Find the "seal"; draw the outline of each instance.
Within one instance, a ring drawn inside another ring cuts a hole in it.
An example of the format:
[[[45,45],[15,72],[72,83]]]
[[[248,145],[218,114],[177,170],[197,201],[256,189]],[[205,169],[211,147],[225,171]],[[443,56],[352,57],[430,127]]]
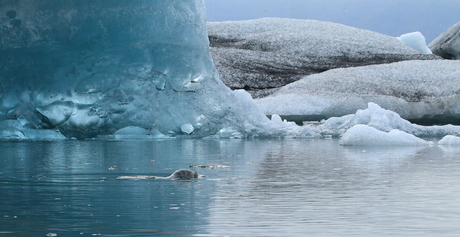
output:
[[[179,169],[181,170],[176,170],[174,173],[169,176],[165,177],[153,176],[140,175],[136,176],[120,176],[115,179],[141,180],[146,179],[162,179],[181,180],[188,180],[195,179],[200,177],[196,171],[192,171],[187,169]]]
[[[192,171],[187,169],[179,169],[181,170],[176,170],[174,173],[167,177],[168,179],[181,180],[188,180],[200,177],[196,171]]]

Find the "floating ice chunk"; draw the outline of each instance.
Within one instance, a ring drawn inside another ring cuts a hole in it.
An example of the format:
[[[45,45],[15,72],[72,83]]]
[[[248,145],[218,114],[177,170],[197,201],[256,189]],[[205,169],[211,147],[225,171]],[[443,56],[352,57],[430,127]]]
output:
[[[446,136],[437,143],[440,145],[453,145],[457,146],[460,145],[460,137],[451,135],[448,135]]]
[[[187,134],[191,134],[194,130],[194,128],[192,124],[188,123],[187,124],[183,124],[181,127],[181,131]]]
[[[323,134],[330,134],[336,136],[341,136],[350,128],[358,124],[364,124],[382,131],[389,132],[394,129],[397,129],[419,137],[435,137],[456,134],[460,134],[460,126],[449,125],[439,126],[424,126],[413,124],[406,120],[400,117],[400,115],[392,111],[381,108],[380,106],[374,103],[368,103],[368,108],[364,110],[359,110],[354,114],[338,117],[334,117],[327,120],[320,126]]]
[[[366,125],[358,124],[349,129],[343,136],[340,141],[340,145],[351,146],[413,146],[428,145],[431,143],[419,138],[407,133],[396,129],[392,130],[388,133]]]
[[[399,37],[397,37],[398,40],[407,46],[408,46],[424,54],[432,54],[432,52],[428,47],[426,43],[426,40],[422,33],[417,31],[418,32],[415,32],[404,34]]]

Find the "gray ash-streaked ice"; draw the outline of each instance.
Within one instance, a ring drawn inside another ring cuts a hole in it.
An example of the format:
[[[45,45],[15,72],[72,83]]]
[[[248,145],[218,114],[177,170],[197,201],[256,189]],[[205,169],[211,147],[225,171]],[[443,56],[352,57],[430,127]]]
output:
[[[240,93],[232,92],[219,79],[210,55],[205,20],[204,4],[202,0],[185,1],[181,0],[156,1],[146,0],[96,0],[92,1],[70,0],[3,0],[0,4],[0,131],[14,130],[11,134],[23,134],[27,139],[29,130],[56,130],[68,137],[85,138],[112,133],[125,127],[136,126],[151,131],[156,130],[169,135],[188,135],[181,130],[183,124],[194,126],[190,136],[205,136],[214,134],[224,127],[231,127],[243,132],[242,124],[251,116],[242,116],[248,109],[241,109],[240,103],[256,106]],[[257,123],[264,120],[264,114],[253,115]]]
[[[434,54],[438,55],[446,59],[460,60],[460,22],[459,22],[453,26],[443,33],[429,44],[430,49],[432,50]]]
[[[458,124],[460,117],[460,62],[449,60],[427,60],[419,61],[415,60],[378,65],[374,65],[352,68],[334,69],[326,72],[305,77],[300,80],[285,86],[269,96],[255,100],[266,114],[290,115],[288,116],[301,115],[305,117],[318,117],[324,119],[355,113],[359,109],[365,108],[369,102],[376,103],[386,109],[394,111],[406,119],[426,124]]]
[[[263,18],[254,20],[227,22],[211,22],[207,24],[209,35],[212,55],[223,82],[231,88],[246,89],[257,97],[263,97],[274,88],[278,88],[300,79],[305,76],[326,71],[330,69],[389,63],[407,60],[441,59],[438,56],[423,54],[403,44],[393,37],[336,23],[313,20],[285,19],[281,18]]]

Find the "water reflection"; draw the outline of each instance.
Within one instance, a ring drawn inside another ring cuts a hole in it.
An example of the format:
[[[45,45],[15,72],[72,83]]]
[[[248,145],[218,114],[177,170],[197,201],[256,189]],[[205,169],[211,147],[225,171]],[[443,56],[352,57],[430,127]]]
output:
[[[59,236],[306,236],[370,236],[411,236],[448,236],[460,233],[457,221],[460,216],[460,175],[459,148],[438,146],[410,148],[362,148],[340,146],[337,140],[196,140],[127,141],[78,141],[74,140],[47,142],[0,142],[0,236],[45,236],[50,233]],[[204,178],[188,181],[158,180],[116,180],[117,176],[138,175],[167,176],[180,167],[198,171]]]
[[[208,196],[204,194],[210,191],[198,181],[144,180],[134,182],[126,180],[114,180],[118,176],[124,174],[151,174],[164,175],[177,168],[185,167],[196,162],[193,158],[195,154],[208,151],[207,147],[200,147],[204,151],[196,150],[192,140],[181,143],[168,141],[147,142],[58,141],[56,142],[36,142],[20,143],[8,142],[0,143],[0,198],[2,202],[0,209],[1,222],[0,227],[0,236],[45,236],[50,233],[65,236],[81,236],[98,234],[105,235],[157,236],[174,235],[188,235],[198,232],[198,228],[206,223]]]
[[[243,232],[247,236],[341,236],[345,235],[384,236],[392,235],[403,236],[415,235],[420,236],[447,236],[460,231],[455,223],[460,215],[460,206],[458,198],[460,193],[458,172],[460,166],[459,161],[445,156],[438,146],[419,148],[358,148],[338,146],[336,140],[313,140],[311,141],[284,141],[267,146],[262,160],[257,165],[255,174],[247,179],[248,185],[234,185],[230,191],[222,192],[211,207],[209,231],[217,236],[229,235],[234,237]]]

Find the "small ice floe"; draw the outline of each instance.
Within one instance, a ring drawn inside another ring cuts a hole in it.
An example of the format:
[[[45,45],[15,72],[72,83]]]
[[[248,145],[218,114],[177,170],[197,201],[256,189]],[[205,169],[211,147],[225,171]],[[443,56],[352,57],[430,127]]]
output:
[[[394,129],[389,132],[385,132],[377,129],[373,127],[366,125],[358,124],[347,130],[341,139],[340,142],[341,145],[350,146],[414,146],[429,145],[433,143],[424,140],[413,135],[397,129]]]
[[[137,180],[154,179],[162,179],[181,180],[188,180],[195,179],[203,176],[199,175],[196,171],[192,171],[187,169],[179,169],[181,170],[176,170],[174,173],[169,176],[166,177],[156,176],[139,175],[135,176],[120,176],[115,179]]]
[[[432,54],[432,51],[428,47],[426,43],[426,40],[422,33],[417,31],[418,32],[415,32],[404,34],[397,38],[399,41],[407,46],[412,48],[424,54]]]
[[[444,137],[438,142],[438,145],[447,145],[460,146],[460,137],[459,137],[452,135],[448,135]]]

